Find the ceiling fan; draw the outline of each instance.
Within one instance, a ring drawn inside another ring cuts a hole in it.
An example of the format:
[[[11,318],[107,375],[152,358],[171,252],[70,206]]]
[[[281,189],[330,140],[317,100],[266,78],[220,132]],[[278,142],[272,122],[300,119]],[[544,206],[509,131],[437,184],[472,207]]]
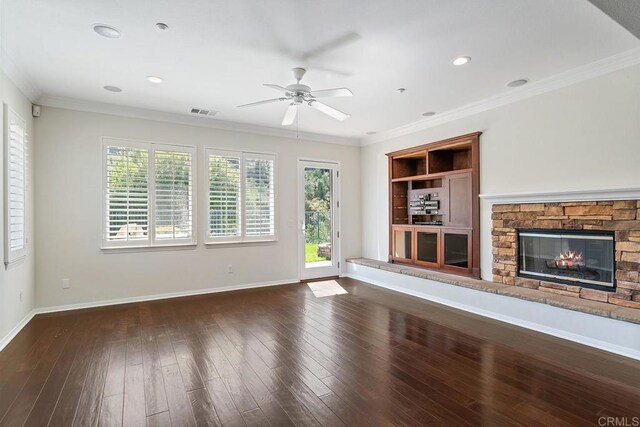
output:
[[[306,72],[305,68],[293,68],[292,71],[297,82],[296,84],[292,84],[285,87],[273,84],[264,84],[264,86],[275,89],[284,93],[283,97],[277,98],[241,105],[238,107],[244,107],[253,106],[275,102],[286,101],[290,102],[282,122],[282,126],[289,126],[293,123],[297,114],[297,108],[301,105],[306,104],[340,121],[347,119],[350,115],[318,101],[316,98],[353,96],[353,94],[348,88],[338,88],[312,91],[310,87],[306,85],[300,84],[300,82]]]

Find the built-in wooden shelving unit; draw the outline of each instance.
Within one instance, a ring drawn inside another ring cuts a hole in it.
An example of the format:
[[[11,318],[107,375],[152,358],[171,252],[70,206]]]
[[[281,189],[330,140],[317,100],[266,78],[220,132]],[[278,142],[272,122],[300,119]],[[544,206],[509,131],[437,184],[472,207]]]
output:
[[[473,276],[480,277],[479,254],[479,132],[389,153],[389,170],[390,262],[401,262]]]

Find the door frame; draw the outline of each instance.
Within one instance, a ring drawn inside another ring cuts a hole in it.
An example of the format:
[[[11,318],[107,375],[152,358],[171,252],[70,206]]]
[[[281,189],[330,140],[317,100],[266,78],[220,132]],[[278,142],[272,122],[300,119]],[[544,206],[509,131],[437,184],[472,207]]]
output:
[[[340,161],[333,160],[303,157],[298,157],[297,162],[297,215],[296,222],[297,242],[298,276],[301,281],[305,281],[325,277],[339,276],[341,271],[341,237],[339,237],[340,230],[341,216],[340,208],[339,204],[341,195],[340,176],[340,172],[341,166]],[[333,225],[332,230],[332,266],[324,268],[320,267],[317,268],[318,275],[306,275],[307,271],[304,258],[305,251],[304,220],[304,200],[305,196],[304,181],[304,168],[311,164],[320,167],[328,167],[334,170],[332,194],[332,209],[331,207]]]

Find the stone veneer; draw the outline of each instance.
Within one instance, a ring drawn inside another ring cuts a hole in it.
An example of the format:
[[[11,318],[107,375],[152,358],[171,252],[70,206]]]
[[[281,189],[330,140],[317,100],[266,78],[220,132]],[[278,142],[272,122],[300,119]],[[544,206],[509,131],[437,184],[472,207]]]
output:
[[[574,202],[522,204],[495,204],[492,208],[492,226],[493,282],[534,289],[555,294],[603,302],[640,310],[640,201],[625,201]],[[615,230],[616,292],[610,292],[520,277],[516,275],[518,247],[517,229]]]

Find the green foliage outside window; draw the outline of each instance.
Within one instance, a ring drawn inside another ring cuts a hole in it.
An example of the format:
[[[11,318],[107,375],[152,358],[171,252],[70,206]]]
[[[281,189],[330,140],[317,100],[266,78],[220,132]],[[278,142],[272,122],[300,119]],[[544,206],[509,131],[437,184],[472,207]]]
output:
[[[305,229],[306,227],[305,239],[306,243],[325,243],[331,241],[331,218],[330,214],[331,206],[331,170],[314,168],[305,169]]]

